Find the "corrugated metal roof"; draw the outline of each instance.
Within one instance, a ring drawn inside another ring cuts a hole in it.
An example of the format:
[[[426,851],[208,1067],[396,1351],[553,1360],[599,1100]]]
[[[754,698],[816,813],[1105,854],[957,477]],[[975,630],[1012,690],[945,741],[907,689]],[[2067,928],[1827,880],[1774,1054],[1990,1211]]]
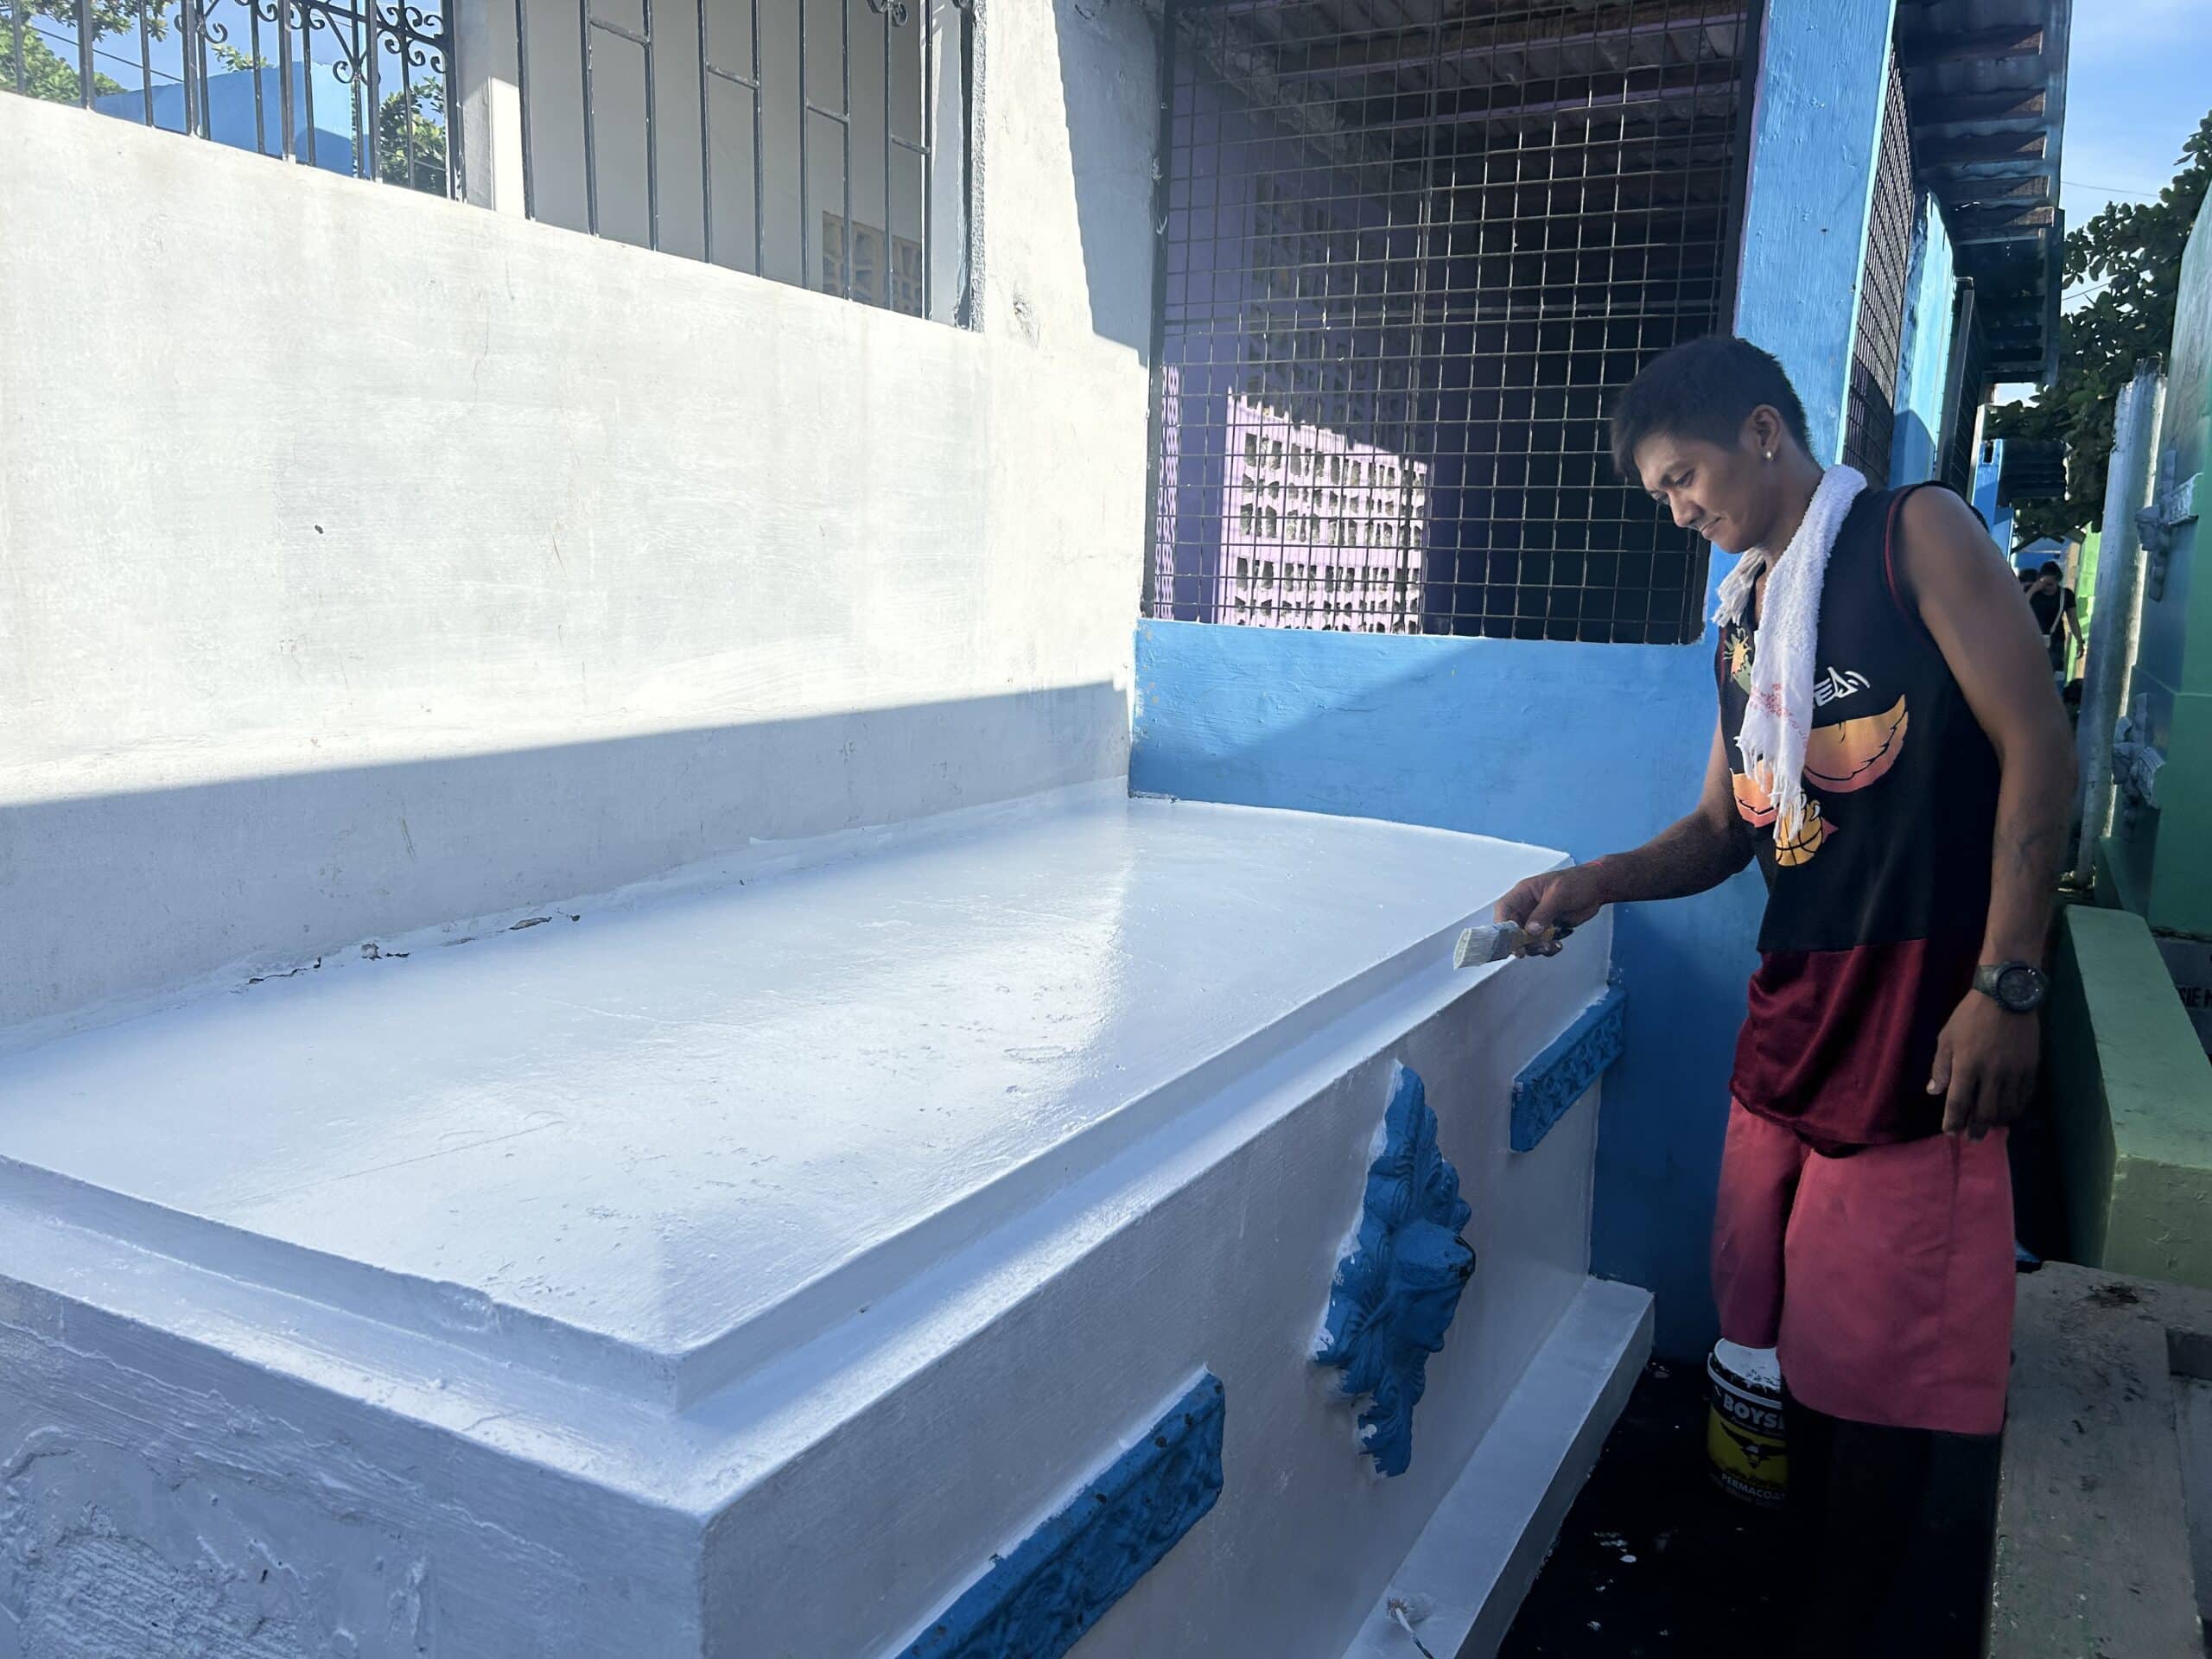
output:
[[[1898,0],[1896,40],[1911,115],[1916,161],[1922,181],[1941,200],[1962,276],[1973,279],[1993,378],[2044,380],[2056,370],[2064,222],[2057,202],[2072,0]]]

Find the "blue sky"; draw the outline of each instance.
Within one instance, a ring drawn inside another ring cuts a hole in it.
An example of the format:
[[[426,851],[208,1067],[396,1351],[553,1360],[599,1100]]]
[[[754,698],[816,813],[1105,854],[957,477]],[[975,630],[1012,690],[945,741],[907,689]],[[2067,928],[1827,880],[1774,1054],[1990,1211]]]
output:
[[[2075,0],[2061,164],[2061,200],[2069,228],[2082,225],[2114,200],[2152,200],[2173,177],[2181,147],[2212,104],[2212,0]],[[2010,402],[2032,394],[2032,386],[2010,383],[1997,389],[1998,401]]]
[[[2081,226],[2113,199],[2152,198],[2172,177],[2181,145],[2212,105],[2212,0],[2075,0],[2061,167],[2062,203],[2069,226]]]

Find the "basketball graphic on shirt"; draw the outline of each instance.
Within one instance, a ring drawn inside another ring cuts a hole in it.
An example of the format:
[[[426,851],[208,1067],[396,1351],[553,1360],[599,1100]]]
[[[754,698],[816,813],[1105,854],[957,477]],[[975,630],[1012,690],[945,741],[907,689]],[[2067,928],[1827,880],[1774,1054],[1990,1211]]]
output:
[[[1793,836],[1777,838],[1776,862],[1782,868],[1807,865],[1840,827],[1825,816],[1819,795],[1858,791],[1878,781],[1891,771],[1900,754],[1909,723],[1905,700],[1901,696],[1887,711],[1814,727],[1808,735],[1802,775],[1808,789],[1805,818]],[[1756,829],[1773,824],[1777,810],[1769,791],[1746,774],[1731,772],[1738,816]]]
[[[1785,868],[1808,863],[1834,830],[1824,818],[1820,800],[1809,795],[1805,799],[1803,815],[1794,834],[1777,836],[1777,863]]]

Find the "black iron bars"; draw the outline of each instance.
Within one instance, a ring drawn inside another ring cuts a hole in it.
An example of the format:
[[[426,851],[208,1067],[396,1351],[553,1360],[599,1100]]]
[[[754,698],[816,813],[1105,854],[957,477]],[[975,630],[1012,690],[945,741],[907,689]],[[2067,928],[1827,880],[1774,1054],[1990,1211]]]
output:
[[[346,165],[357,175],[441,194],[458,193],[458,113],[451,99],[450,32],[443,16],[403,0],[79,0],[34,13],[34,0],[11,0],[1,44],[10,54],[0,90],[71,102],[209,140],[315,165],[332,164],[316,110],[318,31],[328,40],[321,77],[327,100],[334,82],[342,96],[343,113],[322,112],[347,140]],[[102,44],[114,35],[135,36],[135,50]],[[386,91],[394,69],[399,90]]]

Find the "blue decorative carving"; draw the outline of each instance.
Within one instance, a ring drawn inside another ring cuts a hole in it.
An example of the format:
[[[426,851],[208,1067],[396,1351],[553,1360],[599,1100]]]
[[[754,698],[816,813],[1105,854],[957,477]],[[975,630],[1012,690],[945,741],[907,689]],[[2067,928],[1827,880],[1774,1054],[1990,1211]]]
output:
[[[1587,1006],[1567,1027],[1517,1074],[1512,1088],[1510,1145],[1516,1154],[1531,1151],[1619,1055],[1624,1043],[1625,994],[1616,976],[1601,995]]]
[[[1315,1361],[1344,1371],[1341,1386],[1346,1395],[1371,1396],[1359,1420],[1362,1440],[1380,1474],[1395,1477],[1410,1466],[1412,1414],[1424,1390],[1427,1356],[1440,1351],[1476,1261],[1461,1234],[1472,1212],[1460,1195],[1457,1172],[1438,1148],[1438,1123],[1419,1076],[1402,1065],[1395,1069],[1380,1149],[1369,1169],[1363,1211],[1351,1251],[1338,1262]]]
[[[1058,1659],[1213,1507],[1223,1488],[1224,1386],[1208,1372],[1141,1440],[1013,1551],[1000,1558],[906,1649],[904,1659]]]

